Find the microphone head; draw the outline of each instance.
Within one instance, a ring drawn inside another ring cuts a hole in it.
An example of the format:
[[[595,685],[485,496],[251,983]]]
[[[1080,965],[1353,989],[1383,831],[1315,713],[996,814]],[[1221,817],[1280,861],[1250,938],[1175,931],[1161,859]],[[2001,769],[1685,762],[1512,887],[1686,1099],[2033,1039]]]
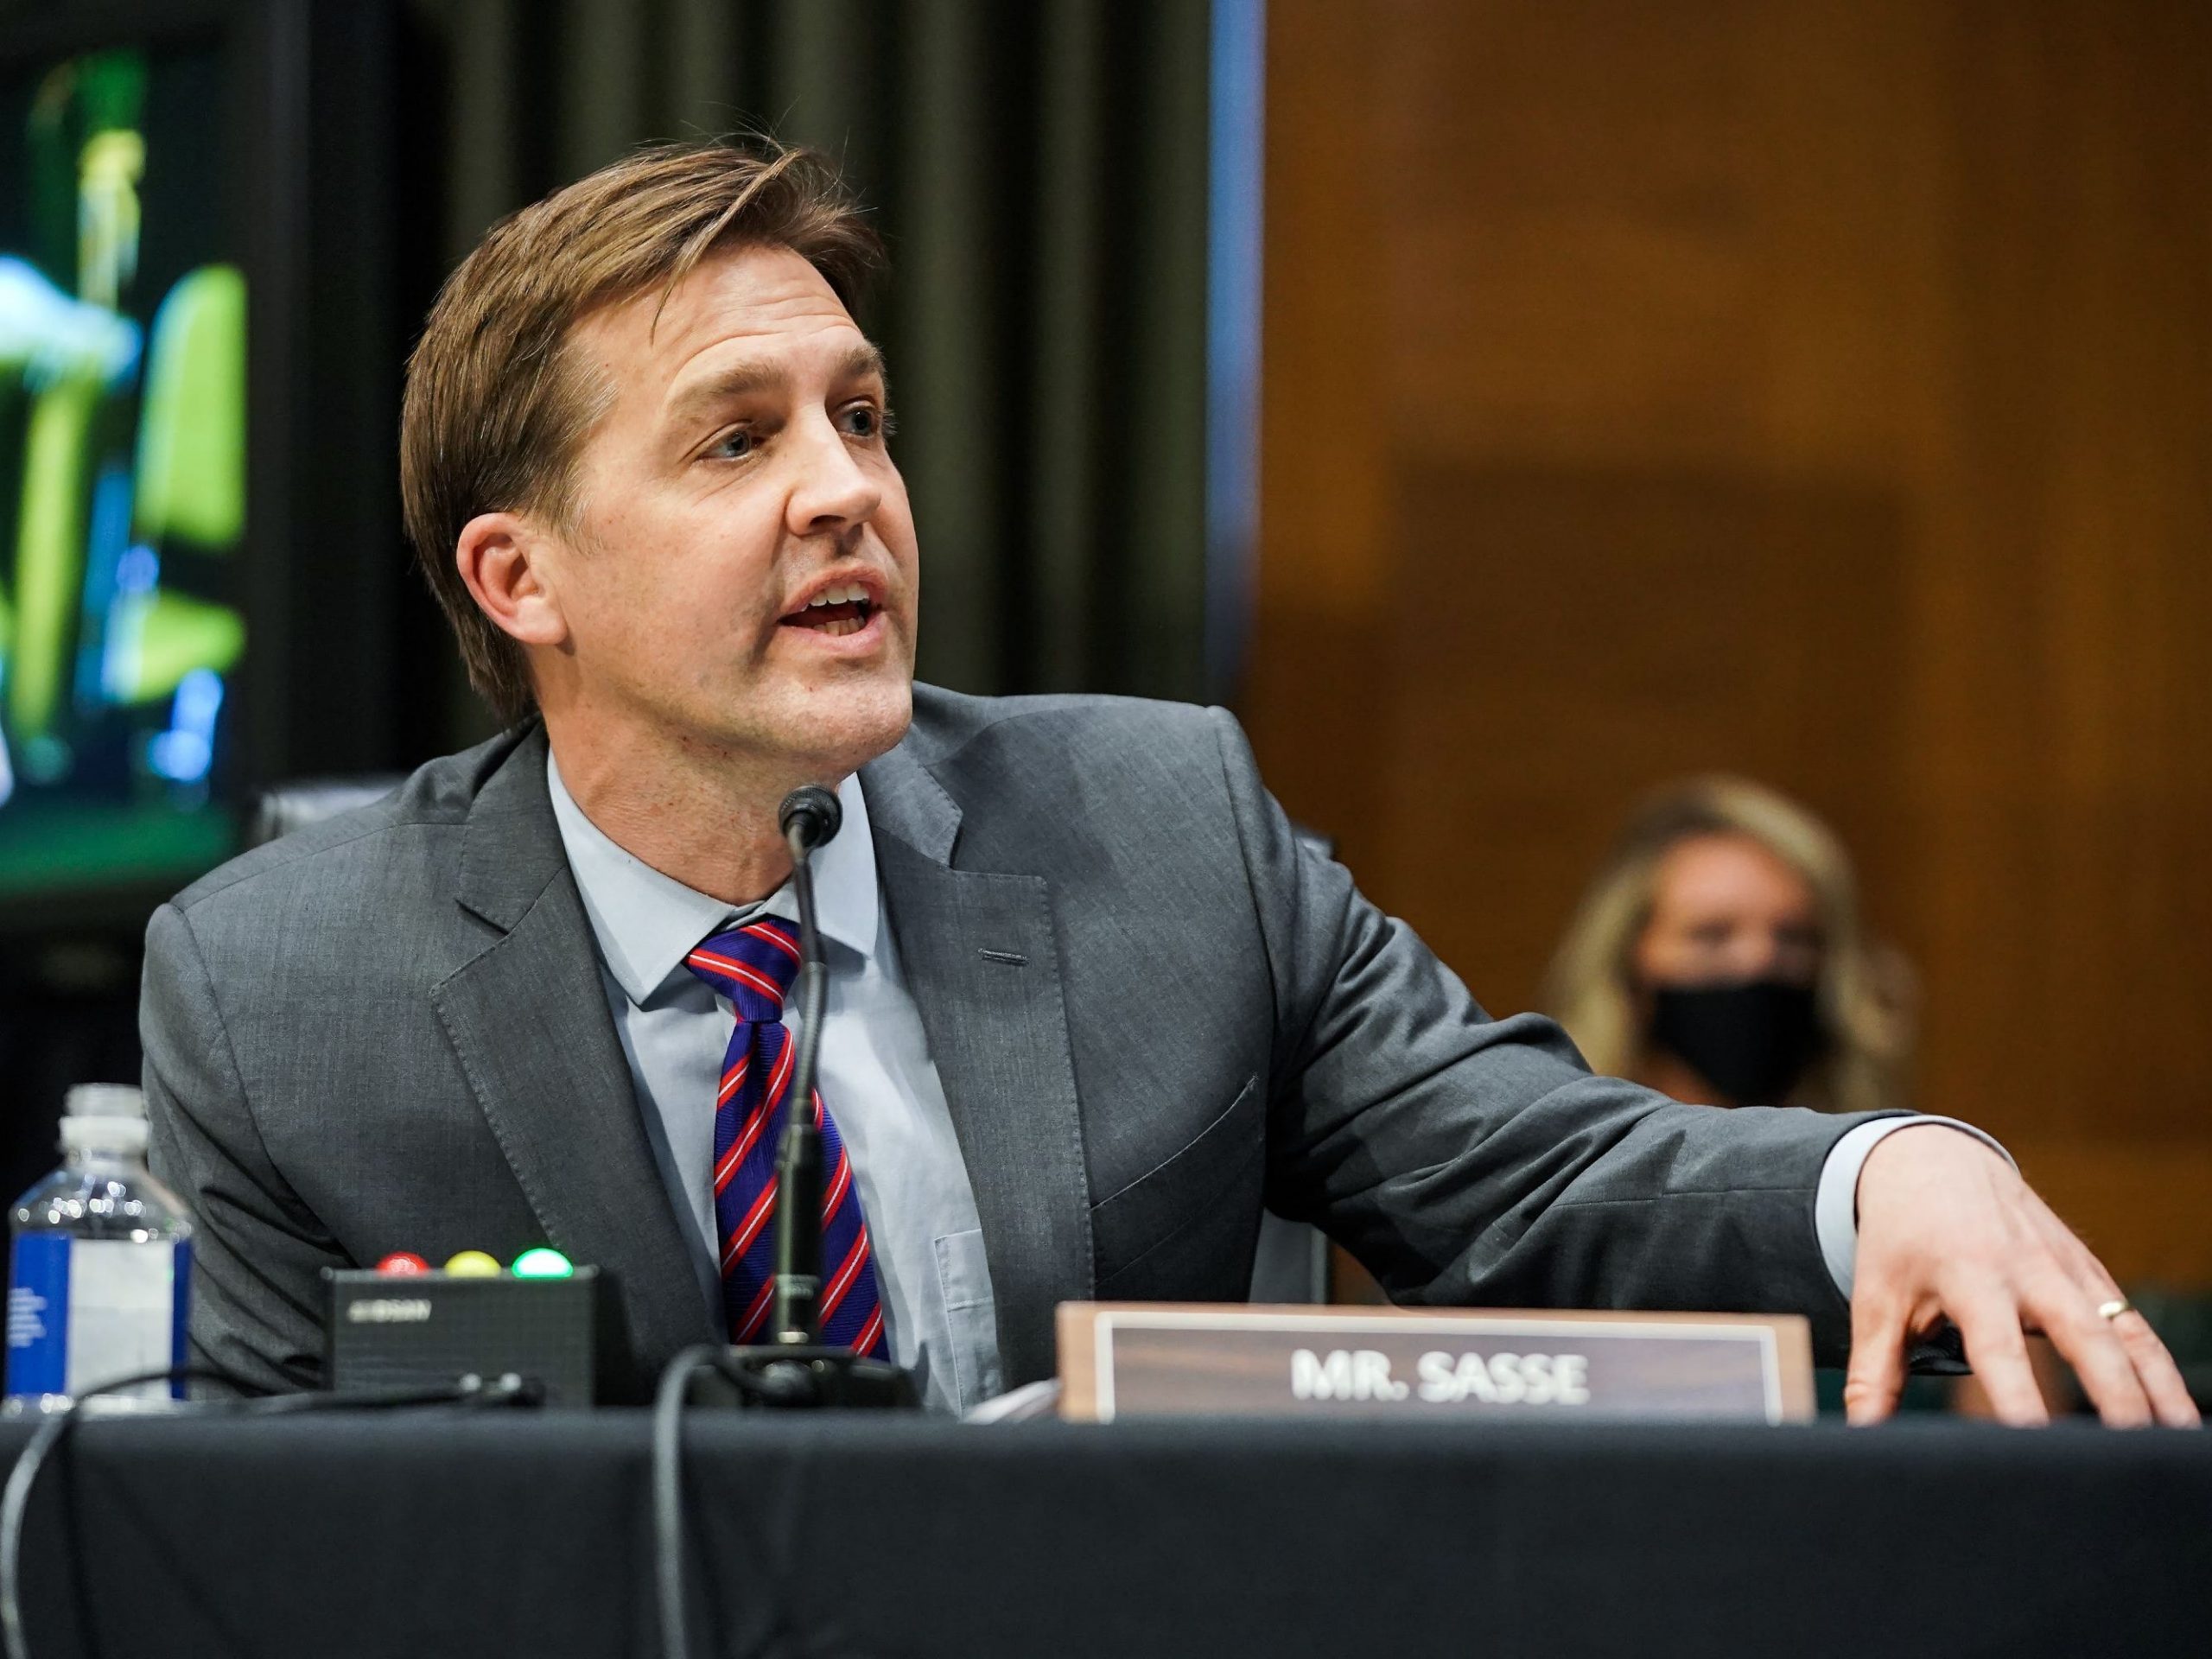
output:
[[[836,792],[817,785],[804,785],[785,797],[779,811],[779,829],[788,842],[797,830],[805,848],[810,851],[820,848],[834,838],[842,825],[842,805]]]

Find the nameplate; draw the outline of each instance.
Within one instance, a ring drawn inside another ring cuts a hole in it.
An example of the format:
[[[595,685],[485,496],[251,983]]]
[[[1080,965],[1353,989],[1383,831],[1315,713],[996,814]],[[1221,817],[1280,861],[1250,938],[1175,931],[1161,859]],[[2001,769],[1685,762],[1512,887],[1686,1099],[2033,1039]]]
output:
[[[1698,1420],[1776,1423],[1811,1420],[1815,1412],[1808,1326],[1802,1316],[1449,1310],[1233,1305],[1065,1303],[1057,1310],[1062,1416],[1077,1421],[1173,1415],[1349,1417],[1416,1421],[1482,1418],[1493,1421]]]

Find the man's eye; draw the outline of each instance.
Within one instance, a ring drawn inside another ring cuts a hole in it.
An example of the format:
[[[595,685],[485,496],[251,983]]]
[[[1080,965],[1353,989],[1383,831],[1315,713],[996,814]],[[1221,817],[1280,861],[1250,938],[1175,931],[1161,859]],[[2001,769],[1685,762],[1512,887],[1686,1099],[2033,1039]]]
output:
[[[890,411],[861,403],[849,407],[842,414],[842,422],[847,435],[864,440],[872,441],[887,437],[894,428]]]
[[[715,441],[707,452],[711,456],[728,459],[743,459],[752,453],[757,442],[756,435],[748,430],[738,429],[724,435]]]

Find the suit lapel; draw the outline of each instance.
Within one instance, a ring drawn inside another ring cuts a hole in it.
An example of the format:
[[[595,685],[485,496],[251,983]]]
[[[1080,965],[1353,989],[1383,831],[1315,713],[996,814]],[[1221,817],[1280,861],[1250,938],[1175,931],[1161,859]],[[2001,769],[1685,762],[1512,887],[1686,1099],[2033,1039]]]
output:
[[[594,1264],[616,1276],[636,1357],[651,1373],[680,1347],[716,1336],[673,1209],[657,1168],[600,980],[590,928],[565,858],[544,781],[545,741],[541,729],[525,738],[479,792],[466,829],[459,902],[503,932],[487,949],[435,988],[433,1000],[480,1105],[550,1242],[580,1263]]]
[[[995,1298],[1004,1381],[1010,1387],[1052,1373],[1054,1357],[1053,1315],[1058,1301],[1089,1296],[1093,1268],[1087,1171],[1048,884],[1040,877],[953,868],[961,811],[937,780],[902,747],[862,769],[879,872],[906,982],[918,1008],[976,1196]]]

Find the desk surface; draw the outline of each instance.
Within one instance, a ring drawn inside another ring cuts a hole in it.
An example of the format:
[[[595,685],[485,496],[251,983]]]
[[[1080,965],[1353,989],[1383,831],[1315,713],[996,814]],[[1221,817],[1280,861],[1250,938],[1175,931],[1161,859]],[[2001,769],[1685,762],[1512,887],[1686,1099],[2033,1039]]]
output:
[[[1727,1654],[2190,1653],[2212,1651],[2212,1435],[1904,1423],[1880,1430],[1151,1424],[961,1426],[931,1420],[793,1420],[694,1413],[687,1437],[694,1536],[721,1652],[793,1654]],[[658,1651],[649,1578],[648,1423],[643,1414],[458,1415],[422,1413],[277,1421],[92,1421],[40,1481],[26,1558],[31,1653],[294,1656],[630,1656]],[[3,1425],[0,1460],[12,1461],[28,1431]]]

